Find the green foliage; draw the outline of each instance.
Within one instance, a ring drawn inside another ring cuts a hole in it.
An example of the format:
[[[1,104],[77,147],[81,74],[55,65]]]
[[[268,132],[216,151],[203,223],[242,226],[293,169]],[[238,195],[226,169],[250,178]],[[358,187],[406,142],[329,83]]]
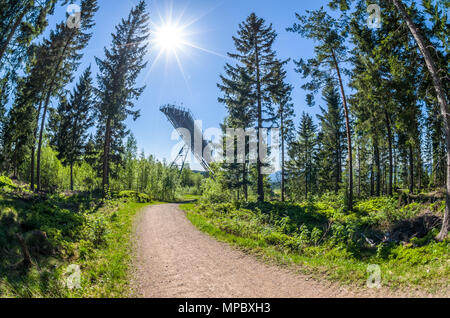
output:
[[[252,13],[240,24],[237,36],[233,37],[236,53],[228,53],[229,57],[236,61],[236,65],[225,64],[225,75],[221,75],[221,81],[218,85],[219,89],[225,94],[219,98],[219,102],[224,103],[228,109],[229,115],[228,120],[231,127],[245,129],[256,127],[259,129],[263,128],[263,124],[274,124],[277,114],[270,100],[275,100],[282,95],[286,97],[289,93],[281,94],[283,83],[281,66],[286,63],[277,60],[273,45],[277,35],[271,24],[267,24],[265,20]],[[265,195],[260,152],[257,152],[257,182],[256,182],[258,201],[264,201]],[[246,177],[249,170],[246,162],[238,165],[243,165],[242,181],[233,180],[230,185],[238,188],[242,185],[246,193],[247,182]],[[231,172],[231,177],[238,177],[239,173]],[[226,155],[234,158],[232,154]],[[246,139],[243,144],[247,144]]]
[[[206,179],[202,185],[203,198],[208,202],[213,203],[218,203],[229,202],[232,197],[228,189],[224,188],[220,183],[215,180],[211,178],[207,179]]]
[[[49,146],[45,146],[42,150],[41,166],[42,170],[41,175],[41,183],[42,189],[45,189],[54,192],[59,189],[69,188],[64,186],[65,182],[67,185],[69,175],[64,167],[57,157],[57,153]]]
[[[124,123],[130,114],[135,121],[139,116],[139,111],[132,110],[134,103],[142,93],[145,87],[136,87],[138,75],[146,67],[145,56],[146,58],[149,33],[149,16],[145,1],[141,1],[133,8],[127,18],[122,20],[115,30],[110,48],[105,48],[105,55],[103,59],[95,58],[99,69],[98,80],[96,112],[98,116],[97,129],[98,138],[107,147],[103,147],[103,188],[110,187],[110,165],[120,162],[119,158],[123,155],[122,140],[129,134]]]
[[[50,143],[58,153],[58,158],[64,163],[72,168],[76,163],[80,161],[81,157],[85,152],[87,140],[87,131],[93,124],[93,117],[92,113],[93,103],[92,93],[93,89],[90,66],[84,72],[69,99],[65,97],[61,98],[60,104],[57,111],[52,113],[49,125],[52,132]],[[71,190],[74,190],[73,172],[70,176],[71,184]]]
[[[10,178],[4,176],[0,176],[0,189],[4,189],[11,190],[18,188],[17,187]]]
[[[46,199],[26,202],[8,194],[8,200],[0,196],[0,243],[2,247],[0,254],[0,297],[124,297],[131,294],[128,279],[128,269],[131,252],[130,238],[134,216],[137,211],[149,203],[137,203],[134,196],[130,193],[123,196],[120,201],[105,201],[86,195],[53,195]],[[70,264],[77,264],[81,266],[82,289],[69,290],[65,285],[65,271]],[[34,265],[30,270],[23,269],[20,265],[22,257],[15,233],[22,233],[30,252]],[[138,199],[147,199],[145,195],[139,194]],[[8,182],[7,178],[2,177],[2,181]],[[19,264],[16,270],[15,264]]]
[[[449,241],[438,243],[433,240],[439,229],[432,230],[423,238],[411,238],[410,243],[392,242],[383,242],[382,238],[385,232],[395,227],[398,222],[414,218],[427,207],[414,203],[398,209],[396,199],[384,197],[361,201],[356,205],[353,213],[345,212],[345,206],[342,199],[343,193],[338,195],[332,194],[306,202],[296,204],[275,202],[262,204],[240,202],[228,203],[219,200],[205,189],[209,196],[204,198],[196,205],[187,205],[183,207],[189,212],[188,217],[199,228],[225,241],[274,257],[301,263],[314,272],[330,271],[330,278],[361,283],[366,283],[366,264],[380,264],[384,270],[396,273],[385,279],[384,284],[394,284],[401,287],[405,284],[419,285],[424,287],[441,286],[442,280],[450,269],[447,262],[449,255]],[[429,275],[418,280],[422,266],[427,266]],[[404,272],[410,272],[409,276],[403,280],[399,278]],[[208,197],[215,201],[208,201]]]
[[[289,150],[288,154],[290,159],[287,163],[287,172],[288,176],[287,180],[289,196],[294,200],[298,201],[303,198],[308,199],[310,192],[316,192],[317,190],[315,186],[317,178],[316,168],[315,164],[317,151],[317,145],[316,130],[317,128],[314,124],[311,116],[305,113],[303,113],[301,118],[297,138],[289,146]]]
[[[118,179],[111,179],[111,189],[117,192],[129,190],[138,192],[149,196],[150,198],[162,201],[175,201],[177,197],[177,193],[181,191],[179,173],[177,167],[170,167],[163,163],[158,161],[152,156],[146,158],[143,152],[138,159],[136,156],[136,151],[132,151],[126,151],[124,165],[118,167]],[[196,187],[200,187],[201,181],[196,179],[199,184],[196,184]]]
[[[134,191],[121,191],[118,195],[119,198],[125,198],[129,200],[133,200],[134,202],[143,203],[147,203],[151,202],[151,198],[148,195]]]

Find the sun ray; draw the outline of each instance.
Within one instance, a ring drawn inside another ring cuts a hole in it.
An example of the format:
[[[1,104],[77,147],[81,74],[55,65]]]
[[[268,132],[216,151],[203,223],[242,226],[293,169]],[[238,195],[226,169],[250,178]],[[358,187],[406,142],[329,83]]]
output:
[[[164,51],[160,50],[158,54],[154,60],[153,61],[145,77],[145,81],[147,80],[154,68],[157,64],[158,62],[164,54]]]
[[[171,0],[165,7],[165,14],[162,14],[161,9],[157,4],[156,8],[157,20],[151,20],[151,36],[149,41],[151,49],[152,55],[155,56],[146,77],[146,81],[152,71],[165,55],[165,74],[168,74],[170,64],[176,64],[178,67],[190,92],[189,82],[183,66],[182,59],[191,55],[190,51],[195,50],[207,53],[222,58],[227,58],[227,56],[201,46],[193,40],[199,34],[205,31],[200,32],[191,26],[216,9],[220,4],[196,17],[188,17],[186,13],[187,11],[187,5],[177,10],[177,13],[174,12],[174,6]]]
[[[188,42],[183,42],[184,45],[191,47],[204,52],[214,55],[224,58],[226,58],[228,57],[224,55],[205,48],[203,48],[192,43]]]
[[[187,79],[185,72],[180,59],[177,53],[178,52],[174,52],[174,53],[178,66],[186,84],[189,91],[190,93],[191,91],[190,86]]]

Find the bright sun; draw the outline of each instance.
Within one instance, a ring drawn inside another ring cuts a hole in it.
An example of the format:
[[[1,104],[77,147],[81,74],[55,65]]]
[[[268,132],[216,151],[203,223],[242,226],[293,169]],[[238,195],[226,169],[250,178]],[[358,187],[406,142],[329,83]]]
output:
[[[175,25],[168,24],[162,26],[158,28],[155,33],[155,43],[159,46],[161,50],[168,52],[176,52],[176,50],[181,48],[181,47],[185,42],[185,36],[184,32],[182,28]]]
[[[223,58],[225,57],[220,54],[202,47],[192,41],[193,36],[200,32],[193,29],[192,25],[197,22],[200,18],[183,19],[183,13],[176,19],[173,18],[173,11],[170,7],[164,19],[163,15],[158,11],[159,21],[152,21],[152,31],[153,31],[149,40],[154,55],[150,69],[147,74],[150,74],[159,61],[165,58],[166,62],[166,72],[169,65],[177,65],[182,74],[188,87],[188,80],[183,67],[182,60],[183,56],[190,56],[193,50],[196,50],[219,56]]]

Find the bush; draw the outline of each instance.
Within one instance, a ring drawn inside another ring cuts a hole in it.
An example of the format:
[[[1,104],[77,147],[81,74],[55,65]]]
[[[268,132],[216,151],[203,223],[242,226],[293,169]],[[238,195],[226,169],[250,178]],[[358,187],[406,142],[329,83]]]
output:
[[[211,203],[219,203],[230,202],[232,197],[229,191],[225,189],[223,189],[221,185],[216,181],[211,178],[206,180],[205,180],[203,184],[202,185],[202,189],[203,195],[202,200]]]
[[[0,189],[4,189],[13,190],[17,188],[17,187],[10,178],[4,176],[0,176]]]
[[[141,203],[149,203],[152,201],[150,197],[148,195],[134,191],[123,191],[118,194],[119,199],[120,198],[123,198],[134,202]]]

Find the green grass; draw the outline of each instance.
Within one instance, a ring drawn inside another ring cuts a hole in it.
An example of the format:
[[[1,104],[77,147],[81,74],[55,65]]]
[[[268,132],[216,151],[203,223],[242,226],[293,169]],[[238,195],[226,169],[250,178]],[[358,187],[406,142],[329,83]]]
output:
[[[398,211],[390,211],[389,200],[376,199],[359,205],[359,209],[354,215],[345,213],[323,202],[313,205],[293,205],[282,206],[275,204],[257,208],[236,208],[229,204],[205,205],[185,204],[180,207],[187,212],[188,219],[200,230],[209,234],[219,240],[241,248],[267,261],[294,266],[303,272],[319,278],[325,278],[343,283],[362,287],[366,286],[368,276],[367,269],[370,264],[380,265],[382,276],[382,285],[394,289],[418,289],[435,294],[448,295],[448,277],[450,277],[450,240],[438,243],[430,239],[432,233],[419,244],[418,240],[413,240],[414,244],[381,244],[371,249],[355,239],[355,232],[370,225],[382,227],[399,219],[398,214],[414,215],[415,206],[407,207]],[[314,236],[318,231],[318,224],[324,221],[338,223],[328,234],[320,233],[318,241]],[[302,231],[298,230],[300,224]]]
[[[133,224],[136,214],[146,206],[160,203],[140,203],[130,198],[118,198],[101,203],[100,199],[86,195],[66,196],[54,195],[43,201],[31,199],[26,200],[15,194],[0,188],[0,297],[52,298],[57,297],[127,297],[131,295],[129,280],[129,267],[132,255],[131,239]],[[34,265],[28,269],[20,265],[23,256],[15,234],[22,233],[27,241],[27,235],[36,230],[45,232],[52,251],[33,250],[33,241],[27,242]],[[66,285],[68,275],[67,270],[71,264],[81,267],[81,289],[69,289]]]
[[[84,297],[119,298],[131,296],[129,271],[132,255],[132,244],[131,239],[133,224],[136,214],[145,207],[150,205],[163,204],[159,202],[147,203],[136,203],[132,202],[122,204],[114,214],[114,220],[111,224],[109,231],[105,236],[105,243],[103,248],[92,250],[86,260],[79,263],[82,272],[81,281],[81,289],[72,291],[68,296],[79,297]]]

